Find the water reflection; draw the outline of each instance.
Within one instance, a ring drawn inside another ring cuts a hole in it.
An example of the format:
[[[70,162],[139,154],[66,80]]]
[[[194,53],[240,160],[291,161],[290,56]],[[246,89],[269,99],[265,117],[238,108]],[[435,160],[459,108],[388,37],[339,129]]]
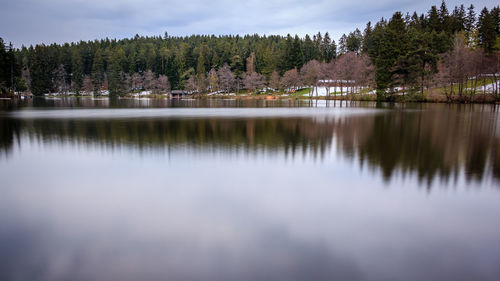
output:
[[[375,111],[367,108],[329,109],[255,109],[159,110],[147,109],[143,111],[131,110],[97,110],[13,111],[0,118],[0,128],[1,132],[0,149],[7,154],[12,150],[15,142],[20,144],[23,139],[58,145],[96,146],[104,148],[122,148],[138,150],[143,153],[164,153],[181,150],[203,153],[218,151],[224,153],[280,153],[292,158],[307,155],[321,159],[332,156],[332,151],[371,170],[381,171],[382,176],[387,182],[396,175],[416,175],[420,183],[429,185],[436,179],[446,182],[457,179],[460,174],[464,174],[467,181],[481,182],[485,177],[500,180],[500,139],[499,116],[494,106],[454,106],[439,105],[421,107],[417,110],[387,110]]]
[[[497,107],[488,106],[402,105],[315,103],[296,104],[266,103],[271,109],[250,107],[255,101],[224,105],[225,101],[213,101],[215,109],[208,109],[207,101],[184,101],[192,104],[165,105],[173,108],[154,108],[167,101],[153,101],[143,105],[122,101],[62,100],[35,101],[3,107],[0,117],[0,280],[371,280],[500,280],[500,245],[500,193],[498,187],[500,157]],[[447,187],[426,192],[422,187]]]
[[[326,101],[298,100],[287,99],[281,100],[268,100],[248,98],[249,99],[152,99],[146,98],[142,99],[116,98],[100,98],[83,97],[79,98],[40,98],[28,99],[15,102],[9,102],[4,100],[0,100],[0,107],[22,108],[22,107],[45,108],[141,108],[163,108],[167,107],[172,108],[182,107],[199,108],[243,107],[251,108],[260,107],[295,107],[325,105]],[[333,106],[334,102],[338,106],[342,106],[338,101],[329,101],[327,106]],[[347,106],[344,102],[343,106]]]

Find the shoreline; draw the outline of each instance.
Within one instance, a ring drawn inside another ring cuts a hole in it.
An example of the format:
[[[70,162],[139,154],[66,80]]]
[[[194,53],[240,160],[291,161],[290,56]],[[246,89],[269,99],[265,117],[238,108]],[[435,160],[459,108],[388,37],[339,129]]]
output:
[[[358,101],[371,102],[402,103],[437,103],[460,104],[500,104],[500,101],[497,101],[494,94],[486,94],[488,95],[479,94],[475,95],[473,101],[469,100],[460,99],[460,97],[454,97],[450,100],[447,100],[445,96],[435,96],[431,98],[427,98],[416,100],[406,99],[400,96],[396,96],[393,100],[377,100],[376,95],[366,95],[350,97],[332,96],[302,96],[266,95],[262,94],[254,95],[236,95],[232,96],[224,95],[214,95],[208,96],[195,94],[180,98],[173,98],[165,95],[157,96],[144,96],[140,97],[124,96],[111,97],[109,96],[96,96],[98,97],[83,95],[79,96],[75,95],[34,96],[33,99],[38,99],[42,98],[47,99],[59,99],[70,98],[100,100],[119,99],[142,100],[176,100],[180,101],[185,100],[264,100],[268,101],[301,100],[308,100],[317,101],[321,100],[336,101],[349,101],[354,102]],[[10,98],[6,98],[0,97],[0,100],[5,100],[20,101],[32,99],[33,98],[26,98],[22,99],[18,97]]]

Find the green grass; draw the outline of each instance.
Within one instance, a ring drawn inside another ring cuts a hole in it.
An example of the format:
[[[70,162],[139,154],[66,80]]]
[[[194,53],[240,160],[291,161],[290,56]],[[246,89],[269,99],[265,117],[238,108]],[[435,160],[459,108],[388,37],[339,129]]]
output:
[[[468,89],[472,89],[475,87],[474,86],[478,89],[476,89],[476,93],[481,93],[482,89],[483,86],[488,85],[494,83],[494,82],[491,78],[487,78],[486,81],[482,79],[478,80],[476,85],[475,85],[474,85],[474,81],[473,79],[469,79],[464,87],[464,94],[466,94],[471,90],[466,90]],[[445,94],[445,90],[449,92],[450,90],[449,86],[445,87],[439,87],[431,88],[430,91],[440,94]],[[457,94],[459,89],[459,85],[455,84],[457,85],[453,85],[453,90],[454,94]],[[429,93],[429,89],[428,89],[424,91],[424,96],[427,96]]]
[[[233,91],[235,94],[240,95],[255,95],[255,93],[254,92],[250,92],[246,89],[240,89],[238,93],[238,91]]]
[[[362,90],[361,88],[358,94],[366,94],[374,90],[375,89],[369,88],[363,88]]]
[[[311,88],[303,88],[299,90],[294,92],[292,95],[292,96],[297,97],[303,96],[305,95],[309,95],[309,93],[311,90]]]

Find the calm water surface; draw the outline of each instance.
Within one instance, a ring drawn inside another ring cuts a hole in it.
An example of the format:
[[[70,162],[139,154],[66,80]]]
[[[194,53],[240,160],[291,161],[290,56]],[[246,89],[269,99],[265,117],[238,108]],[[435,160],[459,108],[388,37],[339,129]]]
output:
[[[18,104],[0,100],[0,280],[382,280],[500,280],[500,107],[492,105],[408,105],[274,101],[189,101],[58,99],[37,99]]]

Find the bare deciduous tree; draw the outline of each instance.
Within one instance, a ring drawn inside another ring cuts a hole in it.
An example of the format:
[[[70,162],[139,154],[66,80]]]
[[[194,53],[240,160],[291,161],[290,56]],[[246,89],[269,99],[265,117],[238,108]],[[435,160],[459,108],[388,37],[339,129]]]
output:
[[[375,86],[375,68],[370,57],[366,54],[360,54],[356,56],[356,62],[354,65],[354,73],[353,78],[354,82],[354,86],[358,88],[355,92],[359,93],[362,86],[363,87],[368,87]]]
[[[127,73],[126,72],[123,76],[124,80],[123,78],[123,89],[125,89],[125,93],[128,93],[130,89],[132,84],[132,80],[131,76]]]
[[[255,67],[255,54],[253,51],[248,58],[246,60],[246,71],[247,73],[251,73],[256,72]]]
[[[198,85],[196,80],[194,76],[195,75],[191,75],[185,83],[185,88],[187,92],[193,93],[197,91],[198,87]]]
[[[102,89],[104,90],[108,90],[108,77],[107,73],[104,73],[103,78],[102,85]]]
[[[196,76],[197,91],[200,93],[202,93],[206,91],[208,87],[208,82],[207,78],[204,73],[201,73]]]
[[[224,64],[223,67],[219,68],[218,72],[217,73],[219,79],[219,83],[222,90],[228,92],[235,87],[235,77],[230,68],[228,64]]]
[[[496,100],[499,101],[500,99],[499,83],[500,63],[500,54],[499,52],[495,52],[487,56],[486,61],[487,68],[486,72],[491,74],[490,79],[491,77],[492,87],[493,87],[492,92],[494,95]]]
[[[265,86],[265,82],[263,76],[255,72],[247,72],[243,74],[243,83],[246,89],[250,91],[250,92],[254,92],[257,93],[259,89],[261,89]]]
[[[170,91],[170,84],[167,76],[165,75],[161,75],[156,79],[155,84],[155,90],[161,93],[166,93]]]
[[[346,58],[344,53],[343,55],[342,55],[336,60],[335,71],[336,83],[340,88],[340,92],[342,99],[344,96],[344,85],[346,85],[347,78],[348,76],[348,72],[347,74],[345,69],[349,67],[349,63],[347,57]]]
[[[321,85],[325,87],[327,96],[330,96],[330,87],[334,87],[334,95],[338,94],[337,93],[337,86],[336,88],[337,82],[337,61],[333,60],[327,63],[322,63],[320,69],[320,78],[322,82]]]
[[[21,75],[23,80],[25,81],[27,86],[29,87],[27,88],[31,87],[31,78],[29,68],[23,68],[22,73]]]
[[[57,92],[62,93],[67,93],[68,90],[70,85],[68,84],[66,79],[67,77],[67,73],[65,69],[63,64],[61,64],[55,69],[53,73],[54,75],[54,85],[56,86]]]
[[[219,88],[219,79],[217,73],[217,71],[213,68],[212,68],[209,73],[208,76],[208,82],[210,90],[211,91],[213,92],[218,90]]]
[[[299,74],[296,68],[294,68],[285,72],[280,82],[281,82],[282,88],[289,92],[293,90],[296,90],[298,86],[300,83],[300,79]]]
[[[93,91],[94,87],[93,81],[92,80],[89,76],[85,76],[83,80],[83,90],[87,93],[91,93]]]
[[[269,87],[275,90],[279,89],[280,87],[280,77],[277,71],[273,71],[270,78],[269,83],[268,82]]]
[[[319,62],[315,60],[311,60],[302,66],[300,73],[303,82],[305,86],[307,86],[311,88],[309,94],[311,97],[313,93],[316,88],[316,95],[318,95],[317,87],[320,76],[321,69],[320,68],[320,64]]]
[[[474,79],[470,97],[472,99],[475,93],[477,82],[480,77],[484,77],[485,72],[484,55],[482,51],[474,51],[467,46],[463,38],[457,36],[454,41],[453,49],[442,55],[441,60],[438,65],[438,69],[439,71],[437,77],[438,83],[444,87],[444,92],[448,102],[454,99],[455,92],[458,96],[459,101],[463,101],[467,98],[464,94],[468,91],[471,78]]]
[[[141,74],[139,73],[134,73],[132,76],[132,88],[135,90],[144,88],[143,87],[143,78]]]
[[[353,52],[348,52],[340,56],[337,60],[337,75],[340,80],[341,92],[343,92],[343,86],[346,85],[346,95],[353,94],[354,90],[354,83],[356,72],[357,54]]]
[[[153,89],[154,80],[154,75],[152,71],[151,70],[147,70],[144,74],[144,87],[146,90],[150,90]]]

